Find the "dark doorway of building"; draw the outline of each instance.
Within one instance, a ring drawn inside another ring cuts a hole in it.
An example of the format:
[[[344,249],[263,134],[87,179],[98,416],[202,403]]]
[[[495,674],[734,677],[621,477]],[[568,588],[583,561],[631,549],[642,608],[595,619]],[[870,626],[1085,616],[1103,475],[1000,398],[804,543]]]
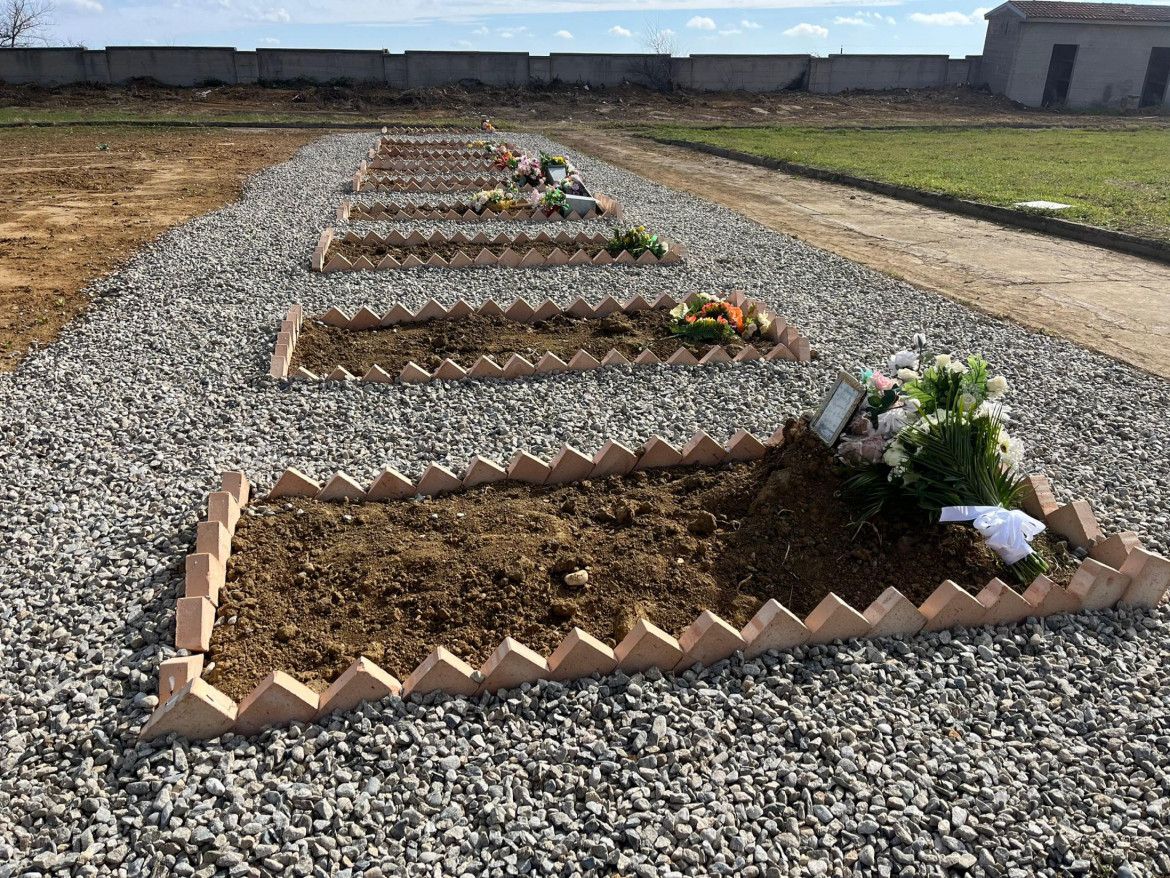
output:
[[[1170,47],[1156,47],[1152,49],[1140,101],[1140,107],[1157,106],[1162,104],[1166,94],[1167,84],[1170,79]]]
[[[1042,107],[1060,106],[1065,103],[1068,93],[1078,46],[1073,44],[1054,44],[1042,99]]]

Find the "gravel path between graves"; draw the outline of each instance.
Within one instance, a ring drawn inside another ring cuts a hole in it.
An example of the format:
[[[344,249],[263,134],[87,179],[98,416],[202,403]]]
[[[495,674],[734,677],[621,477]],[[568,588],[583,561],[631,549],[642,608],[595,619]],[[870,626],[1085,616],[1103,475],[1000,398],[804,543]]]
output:
[[[592,453],[607,436],[637,444],[655,432],[679,442],[701,426],[723,440],[738,426],[768,434],[780,420],[813,404],[838,366],[876,360],[925,329],[939,347],[982,351],[1012,379],[1016,428],[1061,498],[1090,497],[1108,529],[1136,528],[1151,547],[1166,553],[1170,508],[1169,385],[1060,340],[1028,333],[768,231],[737,215],[583,158],[578,164],[597,188],[620,199],[632,216],[691,248],[684,266],[309,274],[308,258],[374,133],[328,137],[254,179],[240,202],[169,232],[101,286],[93,312],[0,383],[0,874],[243,875],[891,875],[1153,875],[1170,873],[1170,613],[1105,612],[993,632],[804,649],[747,663],[728,661],[702,673],[541,686],[497,698],[385,704],[313,726],[209,744],[136,744],[136,731],[155,704],[156,664],[169,654],[182,557],[220,470],[243,467],[263,491],[289,463],[321,478],[339,468],[366,480],[387,464],[416,475],[432,459],[462,466],[474,451],[504,459],[517,448],[548,455],[565,439]],[[297,299],[313,314],[333,304],[351,308],[522,293],[534,300],[736,287],[762,297],[809,335],[822,357],[811,365],[616,369],[516,381],[282,388],[265,378],[276,322]]]

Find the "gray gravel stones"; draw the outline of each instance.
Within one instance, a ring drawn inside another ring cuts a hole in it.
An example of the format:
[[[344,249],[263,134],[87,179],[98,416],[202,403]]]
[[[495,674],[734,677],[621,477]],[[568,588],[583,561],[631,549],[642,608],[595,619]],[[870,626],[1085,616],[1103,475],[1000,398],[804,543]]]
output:
[[[609,436],[636,445],[655,433],[679,442],[701,426],[722,440],[740,426],[767,434],[785,417],[812,405],[839,366],[877,361],[923,329],[941,349],[980,350],[1011,378],[1017,430],[1062,497],[1089,496],[1107,528],[1136,528],[1148,544],[1165,553],[1170,497],[1166,384],[1060,340],[1034,335],[772,233],[739,216],[583,158],[578,163],[596,187],[621,199],[633,217],[689,246],[691,262],[666,268],[439,271],[314,275],[305,270],[319,231],[329,224],[371,134],[328,137],[254,179],[240,202],[169,233],[99,285],[94,310],[0,384],[0,878],[18,874],[331,875],[941,875],[1030,876],[1170,874],[1167,811],[1170,806],[1170,617],[1126,609],[998,631],[808,649],[693,672],[536,686],[473,701],[433,697],[420,704],[392,700],[310,726],[203,744],[136,741],[134,733],[155,703],[156,665],[172,652],[173,607],[183,556],[205,497],[224,468],[243,467],[263,489],[288,464],[321,478],[339,469],[366,480],[387,463],[415,475],[432,459],[461,467],[475,451],[503,459],[519,448],[547,455],[566,440],[591,453]],[[534,300],[738,288],[764,298],[809,335],[821,356],[813,365],[615,369],[506,382],[444,382],[406,387],[280,385],[263,377],[277,322],[295,300],[309,311],[520,294]],[[548,143],[516,135],[530,149]]]

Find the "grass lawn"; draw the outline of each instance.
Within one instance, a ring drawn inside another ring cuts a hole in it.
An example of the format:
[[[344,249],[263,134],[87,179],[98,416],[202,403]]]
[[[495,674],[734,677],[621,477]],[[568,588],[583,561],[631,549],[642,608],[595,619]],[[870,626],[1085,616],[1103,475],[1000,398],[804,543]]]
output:
[[[701,128],[672,126],[641,129],[648,135],[703,143],[1007,207],[1018,201],[1049,200],[1073,205],[1057,214],[1064,218],[1153,238],[1170,239],[1170,130],[1149,128],[1114,130],[1065,128],[1057,129],[863,130],[795,128]]]

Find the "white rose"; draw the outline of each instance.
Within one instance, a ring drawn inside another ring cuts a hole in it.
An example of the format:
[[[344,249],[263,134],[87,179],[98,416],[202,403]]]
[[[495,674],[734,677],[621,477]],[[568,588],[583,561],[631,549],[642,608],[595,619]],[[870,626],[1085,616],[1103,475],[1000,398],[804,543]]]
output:
[[[962,374],[968,372],[968,367],[960,361],[953,361],[948,364],[948,367],[952,372]]]
[[[909,383],[919,380],[920,376],[917,372],[907,368],[902,368],[897,371],[897,375],[898,379],[905,383]]]
[[[977,405],[977,399],[973,394],[967,393],[963,393],[960,398],[960,406],[965,410],[971,410]]]
[[[1008,382],[1004,376],[995,376],[987,381],[986,387],[989,396],[993,398],[1001,396],[1005,393],[1008,387]]]
[[[945,354],[940,354],[935,357],[934,366],[941,368],[945,368],[951,366],[951,359],[949,355]]]
[[[897,468],[905,464],[910,459],[903,448],[899,443],[894,443],[883,453],[883,462],[892,468]]]

